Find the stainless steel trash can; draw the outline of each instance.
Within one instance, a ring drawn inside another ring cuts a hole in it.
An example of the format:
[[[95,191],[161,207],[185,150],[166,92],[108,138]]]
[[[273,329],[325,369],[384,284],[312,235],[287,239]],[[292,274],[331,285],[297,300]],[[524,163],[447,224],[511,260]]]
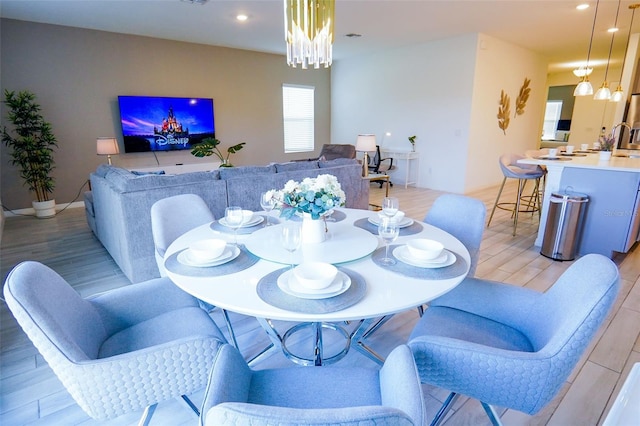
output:
[[[584,194],[572,192],[565,192],[551,194],[546,224],[541,251],[540,253],[545,256],[557,260],[573,260],[575,257],[582,229],[583,220],[587,204],[589,200],[588,196]]]

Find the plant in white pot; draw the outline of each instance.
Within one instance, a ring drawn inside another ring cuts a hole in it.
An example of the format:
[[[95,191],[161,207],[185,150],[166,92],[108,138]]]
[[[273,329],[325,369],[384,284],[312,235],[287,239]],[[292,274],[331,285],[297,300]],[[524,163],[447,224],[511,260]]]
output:
[[[12,164],[18,166],[25,185],[36,195],[36,201],[33,201],[33,207],[36,212],[36,216],[40,218],[53,217],[55,213],[55,201],[50,197],[55,185],[54,178],[50,175],[54,167],[53,153],[57,143],[50,124],[42,117],[40,105],[35,102],[35,95],[27,91],[16,92],[5,90],[3,101],[8,109],[7,118],[14,128],[11,132],[6,127],[2,127],[2,142],[11,150]]]
[[[616,140],[614,136],[602,136],[599,138],[600,148],[599,158],[603,161],[607,161],[611,159],[612,151],[614,147]]]

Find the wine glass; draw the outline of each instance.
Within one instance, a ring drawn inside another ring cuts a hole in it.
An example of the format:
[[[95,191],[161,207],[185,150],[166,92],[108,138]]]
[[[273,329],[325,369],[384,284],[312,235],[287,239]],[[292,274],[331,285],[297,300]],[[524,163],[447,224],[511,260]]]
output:
[[[281,242],[285,250],[289,251],[290,255],[290,270],[293,270],[294,266],[293,257],[293,253],[300,247],[301,241],[301,227],[299,223],[290,221],[283,222],[281,233]]]
[[[385,257],[381,259],[380,264],[388,266],[396,264],[396,260],[390,257],[388,252],[390,243],[396,240],[399,234],[399,229],[398,225],[395,221],[388,217],[382,217],[382,218],[378,226],[378,233],[379,235],[385,243]]]
[[[265,226],[270,226],[270,212],[275,206],[275,200],[272,195],[268,192],[261,193],[260,203],[262,208],[266,213],[266,222]]]
[[[399,202],[398,198],[394,197],[384,197],[382,204],[382,208],[383,214],[390,218],[396,215],[399,209]]]
[[[243,219],[243,215],[242,208],[238,206],[230,206],[225,209],[225,218],[227,226],[233,229],[234,233],[234,242],[236,246],[238,246],[237,237],[237,232],[238,228],[242,225]]]

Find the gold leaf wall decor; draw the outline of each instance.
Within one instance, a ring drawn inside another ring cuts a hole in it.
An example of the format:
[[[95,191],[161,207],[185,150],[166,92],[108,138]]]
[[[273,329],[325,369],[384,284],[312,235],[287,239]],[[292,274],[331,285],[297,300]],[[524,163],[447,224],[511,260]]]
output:
[[[501,89],[501,94],[499,107],[497,116],[498,120],[498,125],[500,129],[502,129],[504,134],[506,135],[506,129],[508,128],[510,120],[510,99],[508,95]]]
[[[530,80],[531,79],[525,78],[524,82],[516,99],[515,105],[516,107],[514,118],[519,115],[523,115],[525,111],[524,111],[526,104],[528,100],[531,89],[529,88]]]

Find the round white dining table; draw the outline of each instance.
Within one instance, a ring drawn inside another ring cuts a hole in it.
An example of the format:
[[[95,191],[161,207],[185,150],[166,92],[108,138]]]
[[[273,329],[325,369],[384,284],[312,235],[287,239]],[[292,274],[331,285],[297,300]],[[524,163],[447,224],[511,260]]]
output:
[[[402,245],[412,238],[428,238],[442,242],[447,250],[462,258],[462,267],[458,266],[456,275],[433,279],[412,276],[394,271],[375,262],[371,253],[385,245],[374,232],[373,226],[368,230],[356,225],[377,217],[378,211],[340,208],[340,221],[327,221],[328,241],[301,247],[293,256],[282,248],[279,237],[281,225],[260,226],[252,233],[238,233],[237,240],[240,246],[259,259],[245,269],[219,275],[215,267],[207,268],[196,276],[167,267],[167,275],[176,285],[188,293],[217,307],[257,318],[264,327],[268,326],[267,320],[280,320],[300,323],[323,324],[347,321],[362,321],[368,328],[374,319],[388,316],[420,306],[449,291],[461,282],[468,273],[470,257],[468,251],[460,241],[443,230],[419,221],[414,223],[411,235],[400,235],[392,246]],[[343,270],[355,272],[364,282],[364,295],[355,303],[343,309],[324,313],[302,312],[272,305],[259,296],[257,288],[261,279],[277,270],[286,270],[292,260],[295,264],[308,260],[330,261]],[[175,254],[185,250],[193,242],[208,238],[224,238],[232,245],[235,237],[231,231],[225,232],[209,223],[189,231],[178,238],[168,247],[165,256],[165,266],[172,255],[175,263]],[[273,330],[266,329],[274,344],[282,349],[282,338]],[[356,333],[356,339],[361,339],[364,329]]]

